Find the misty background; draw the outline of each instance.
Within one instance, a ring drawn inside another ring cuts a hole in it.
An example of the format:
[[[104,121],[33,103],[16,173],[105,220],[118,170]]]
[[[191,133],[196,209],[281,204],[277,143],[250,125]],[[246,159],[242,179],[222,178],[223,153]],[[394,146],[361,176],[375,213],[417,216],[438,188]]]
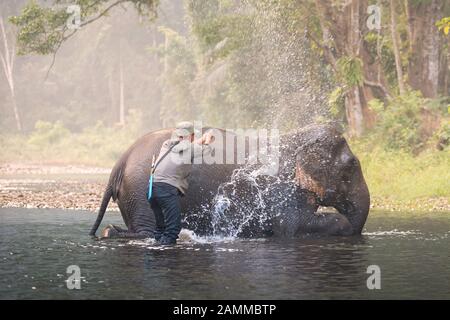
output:
[[[105,126],[126,125],[128,117],[137,117],[143,122],[142,132],[175,125],[179,120],[202,120],[208,125],[236,127],[262,125],[274,120],[280,125],[280,108],[285,112],[295,109],[286,120],[304,123],[309,121],[313,115],[324,114],[324,94],[320,92],[311,93],[313,81],[317,74],[311,73],[312,63],[308,63],[308,52],[301,40],[301,34],[292,34],[288,38],[276,24],[276,11],[267,16],[265,9],[257,12],[249,5],[227,8],[225,4],[220,10],[254,10],[245,14],[247,27],[260,23],[259,30],[238,30],[246,35],[237,40],[225,35],[215,46],[203,43],[194,34],[196,14],[210,15],[216,11],[218,2],[202,2],[204,13],[197,9],[188,1],[176,0],[172,1],[161,1],[157,9],[157,18],[151,22],[149,17],[140,16],[131,4],[126,3],[111,10],[109,15],[81,29],[58,50],[52,67],[53,56],[28,55],[15,57],[14,70],[15,95],[24,132],[33,131],[38,120],[50,122],[60,121],[70,131],[77,132],[101,122]],[[16,130],[8,85],[3,78],[0,83],[1,107],[0,131],[5,132]],[[0,4],[2,15],[6,21],[6,17],[19,14],[27,1],[8,1]],[[11,44],[15,43],[13,35],[15,28],[6,22],[6,26]],[[230,53],[238,46],[248,48],[237,53]],[[329,88],[328,84],[321,84],[313,89]],[[273,116],[272,108],[277,109],[277,116]],[[319,70],[326,79],[326,70]],[[265,23],[267,19],[272,19],[272,24]],[[253,50],[253,46],[258,46],[258,51]],[[238,41],[249,41],[245,45]]]
[[[53,57],[49,56],[28,55],[16,57],[14,74],[17,102],[23,124],[23,130],[30,133],[38,120],[52,122],[61,121],[64,126],[72,131],[80,131],[101,121],[106,127],[125,123],[127,115],[131,112],[139,112],[148,131],[162,127],[160,115],[161,105],[161,63],[155,52],[151,54],[151,48],[155,48],[164,42],[164,35],[157,30],[160,25],[169,26],[181,32],[185,32],[182,1],[165,1],[160,8],[161,13],[155,25],[138,16],[135,9],[127,6],[112,11],[110,15],[82,29],[69,41],[62,46],[56,55],[53,67],[49,70]],[[0,128],[4,133],[15,129],[8,86],[3,79],[0,83],[1,109]],[[9,1],[0,3],[2,16],[18,15],[27,1]]]

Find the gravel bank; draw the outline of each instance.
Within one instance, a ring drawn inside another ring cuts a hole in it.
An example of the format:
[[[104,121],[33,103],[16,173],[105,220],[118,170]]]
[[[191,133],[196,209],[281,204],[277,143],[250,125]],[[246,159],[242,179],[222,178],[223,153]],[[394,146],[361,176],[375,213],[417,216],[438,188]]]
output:
[[[104,189],[110,173],[110,169],[81,166],[25,165],[15,164],[0,164],[0,207],[48,208],[55,208],[97,211],[99,208]],[[108,210],[118,210],[117,205],[111,201]]]

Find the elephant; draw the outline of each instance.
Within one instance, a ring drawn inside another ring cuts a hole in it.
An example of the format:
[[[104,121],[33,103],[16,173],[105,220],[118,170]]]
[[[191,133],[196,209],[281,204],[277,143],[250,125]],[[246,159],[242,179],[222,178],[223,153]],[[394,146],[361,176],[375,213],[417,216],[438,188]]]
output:
[[[259,175],[249,184],[249,176],[244,173],[250,169],[242,164],[201,163],[192,165],[192,171],[189,177],[189,188],[186,194],[181,200],[182,211],[189,228],[198,234],[211,234],[211,221],[217,218],[214,213],[220,205],[218,194],[238,208],[246,207],[247,211],[264,212],[266,214],[254,214],[235,235],[240,236],[264,236],[271,235],[292,237],[302,235],[347,236],[361,234],[369,212],[370,202],[369,191],[363,175],[359,161],[352,152],[341,130],[331,124],[313,124],[280,136],[279,141],[279,166],[275,175]],[[173,128],[151,132],[138,139],[120,158],[112,169],[102,200],[97,218],[90,232],[90,236],[95,236],[111,198],[117,202],[127,229],[112,225],[107,226],[100,235],[104,238],[151,238],[155,229],[155,218],[147,198],[147,191],[152,157],[158,154],[163,142],[171,137]],[[225,140],[214,148],[220,148],[226,158],[228,151],[224,146],[231,140],[235,143],[238,137],[232,133],[218,128],[203,128],[203,130],[217,130]],[[242,210],[234,211],[231,205],[222,212],[231,211],[230,219],[222,219],[216,226],[232,223],[232,216],[239,215]],[[264,205],[256,205],[256,200],[261,198],[258,188],[263,190]],[[318,212],[319,207],[334,207],[334,212]],[[235,160],[238,156],[236,146],[229,155]]]

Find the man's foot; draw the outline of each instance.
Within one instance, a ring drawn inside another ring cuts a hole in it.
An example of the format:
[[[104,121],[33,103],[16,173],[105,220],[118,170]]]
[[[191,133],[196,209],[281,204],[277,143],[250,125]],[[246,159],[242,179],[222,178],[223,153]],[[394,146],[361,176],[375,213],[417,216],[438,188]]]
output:
[[[162,236],[162,234],[158,233],[160,234],[155,233],[154,238],[156,242],[159,242],[161,240]]]
[[[165,237],[161,237],[160,239],[156,241],[157,244],[162,245],[174,245],[176,244],[176,240],[174,239],[169,238]]]

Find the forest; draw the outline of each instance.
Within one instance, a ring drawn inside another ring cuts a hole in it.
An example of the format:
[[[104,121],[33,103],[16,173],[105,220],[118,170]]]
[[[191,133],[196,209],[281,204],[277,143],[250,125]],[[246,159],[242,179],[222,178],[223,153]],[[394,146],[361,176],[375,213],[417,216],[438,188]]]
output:
[[[0,162],[73,163],[110,167],[127,147],[140,135],[159,128],[170,127],[180,120],[201,120],[204,124],[226,128],[277,128],[285,132],[313,123],[329,122],[342,127],[352,149],[359,158],[372,195],[373,206],[391,209],[450,210],[450,2],[443,0],[303,0],[51,0],[12,0],[0,2],[0,145],[2,149]]]

